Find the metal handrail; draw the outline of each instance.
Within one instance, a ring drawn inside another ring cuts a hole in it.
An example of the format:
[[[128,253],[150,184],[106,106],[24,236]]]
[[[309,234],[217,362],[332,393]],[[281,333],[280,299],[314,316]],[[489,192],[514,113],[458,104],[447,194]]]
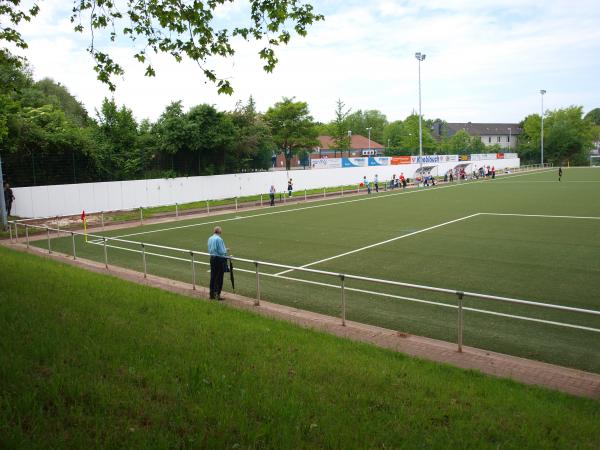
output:
[[[257,292],[255,302],[256,306],[260,304],[260,276],[279,278],[341,289],[341,312],[342,326],[346,321],[346,306],[344,290],[364,293],[458,309],[458,350],[462,352],[462,342],[464,321],[463,312],[470,311],[573,328],[590,331],[600,332],[600,329],[578,325],[514,315],[462,306],[464,297],[492,300],[502,302],[594,315],[600,315],[600,311],[565,306],[487,294],[443,288],[349,274],[344,274],[328,271],[232,256],[227,256],[232,260],[255,265],[255,270],[237,269],[243,272],[254,273],[256,277],[256,286]],[[72,232],[67,232],[73,239],[75,235],[81,236],[92,240],[92,244],[103,245],[106,269],[108,269],[107,242],[113,242],[141,246],[141,250],[125,247],[109,246],[142,254],[144,269],[144,277],[146,277],[146,255],[150,255],[192,262],[193,289],[197,288],[194,264],[208,264],[195,260],[195,255],[211,256],[206,252],[129,240],[116,237],[103,236],[90,233]],[[458,304],[454,305],[446,303],[438,302],[355,288],[345,287],[345,280],[353,280],[415,289],[453,295],[457,296]],[[258,272],[261,265],[263,266],[328,276],[340,279],[341,285],[330,284],[273,274]],[[15,231],[19,225],[25,227],[28,244],[29,242],[29,227],[47,230],[48,237],[51,230],[60,234],[60,230],[45,226],[18,223],[11,221],[15,226]],[[146,251],[146,247],[187,254],[192,259],[186,259],[160,253],[154,253]],[[72,256],[75,260],[75,250]],[[49,245],[48,250],[52,251]]]

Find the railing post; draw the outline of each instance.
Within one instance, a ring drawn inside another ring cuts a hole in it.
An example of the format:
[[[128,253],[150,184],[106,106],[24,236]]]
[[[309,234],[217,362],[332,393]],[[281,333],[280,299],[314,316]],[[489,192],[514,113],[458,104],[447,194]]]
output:
[[[105,238],[103,238],[104,256],[105,263],[105,267],[108,271],[108,265],[107,248],[107,239]]]
[[[304,197],[305,202],[307,199],[307,189],[305,188]]]
[[[235,210],[238,211],[238,197],[236,197],[235,200]]]
[[[72,247],[73,259],[76,260],[76,249],[75,236],[73,232],[71,232],[72,243]]]
[[[10,241],[12,244],[13,240],[12,223],[8,223],[9,227]],[[15,225],[16,227],[16,222]]]
[[[59,218],[60,217],[56,216],[57,233],[57,237],[60,237],[60,227]]]
[[[464,293],[459,291],[456,294],[458,298],[458,322],[457,326],[458,330],[458,352],[462,352],[463,340],[463,329],[464,325],[463,312],[463,301]]]
[[[47,226],[46,228],[47,230],[47,237],[48,249],[48,253],[50,254],[52,253],[51,249],[50,236],[50,230]]]
[[[324,186],[323,191],[323,196],[325,199],[326,195],[326,189]]]
[[[143,210],[141,206],[140,207],[140,225],[143,226]]]
[[[104,214],[103,210],[101,213],[101,221],[102,231],[105,231]]]
[[[29,237],[28,226],[29,225],[25,224],[26,243],[27,248],[31,247],[30,246]]]
[[[256,296],[254,304],[256,306],[260,306],[260,287],[259,268],[259,264],[257,260],[253,263],[255,264],[256,282]]]
[[[206,204],[207,215],[210,214],[210,209],[208,200],[207,199]]]
[[[143,266],[144,278],[147,278],[147,266],[146,261],[145,244],[143,243],[141,243],[142,252]]]
[[[287,202],[287,196],[284,192],[283,197],[283,203],[286,204]]]
[[[357,194],[361,193],[360,192],[360,184],[358,184],[357,189]]]
[[[341,195],[343,198],[344,194],[344,186],[342,186],[341,189]]]
[[[262,208],[263,204],[263,194],[260,194],[260,205]]]
[[[345,275],[340,273],[339,278],[340,276],[341,286],[341,312],[342,326],[346,326],[346,309],[345,288]]]
[[[19,240],[18,233],[18,222],[15,222],[15,238],[17,244],[18,242],[18,238]]]
[[[196,281],[195,262],[195,256],[193,251],[190,251],[191,259],[192,282],[192,289],[195,290],[196,290]]]
[[[179,215],[178,208],[178,203],[175,204],[176,219],[178,219]]]

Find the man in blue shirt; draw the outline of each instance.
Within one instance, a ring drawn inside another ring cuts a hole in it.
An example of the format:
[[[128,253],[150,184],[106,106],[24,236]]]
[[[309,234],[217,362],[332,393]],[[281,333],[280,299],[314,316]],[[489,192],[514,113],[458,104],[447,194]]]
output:
[[[208,240],[208,251],[210,254],[210,265],[211,269],[210,284],[210,299],[222,300],[220,295],[222,290],[224,273],[227,262],[227,249],[221,236],[222,230],[220,226],[215,226],[213,235]]]

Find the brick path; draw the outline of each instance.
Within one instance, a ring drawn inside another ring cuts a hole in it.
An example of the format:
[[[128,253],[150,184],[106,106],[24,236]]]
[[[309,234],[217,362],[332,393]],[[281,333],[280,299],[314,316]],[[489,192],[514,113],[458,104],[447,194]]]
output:
[[[325,332],[353,340],[369,343],[417,357],[456,366],[461,368],[478,370],[486,374],[504,378],[509,378],[523,383],[542,386],[578,396],[600,399],[600,374],[592,373],[465,346],[462,353],[457,352],[456,344],[407,334],[374,326],[348,321],[342,326],[339,318],[324,315],[277,304],[261,301],[260,306],[254,306],[254,300],[234,294],[224,293],[225,303],[233,307],[248,310],[265,316],[288,321],[301,326]],[[146,279],[138,272],[110,265],[109,273],[123,279],[198,298],[205,299],[209,296],[204,287],[193,291],[190,284],[150,275]],[[107,273],[104,264],[80,259],[75,261],[66,255],[55,253],[49,255],[41,249],[34,247],[28,249],[22,244],[11,244],[7,240],[0,242],[7,247],[47,257],[100,273]]]

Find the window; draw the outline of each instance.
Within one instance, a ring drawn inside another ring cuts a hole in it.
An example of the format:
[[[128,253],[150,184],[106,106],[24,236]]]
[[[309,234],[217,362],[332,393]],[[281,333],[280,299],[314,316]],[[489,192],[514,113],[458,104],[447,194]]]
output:
[[[507,142],[510,142],[510,134],[507,138]]]
[[[491,137],[492,136],[488,137],[488,142],[491,143]]]
[[[497,141],[498,143],[501,142],[501,136],[497,136]]]

